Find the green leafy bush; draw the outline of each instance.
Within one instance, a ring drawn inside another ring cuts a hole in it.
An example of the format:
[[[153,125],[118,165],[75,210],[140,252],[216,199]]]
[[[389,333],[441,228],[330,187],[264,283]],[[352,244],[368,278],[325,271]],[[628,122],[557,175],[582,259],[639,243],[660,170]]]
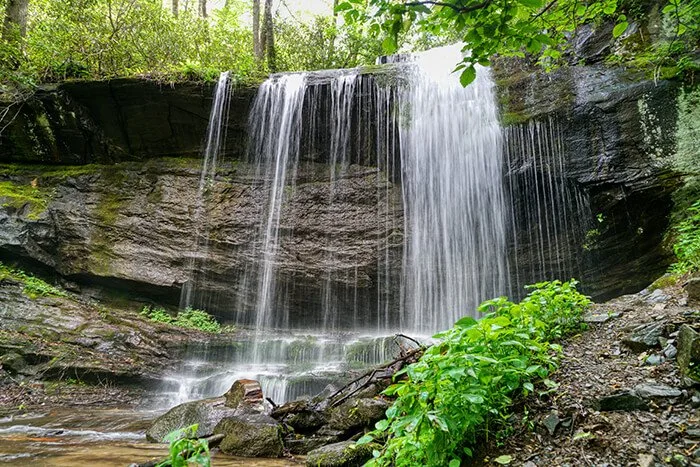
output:
[[[222,328],[219,322],[215,318],[204,311],[195,309],[188,307],[185,310],[181,311],[175,316],[170,315],[164,308],[146,306],[142,309],[141,314],[148,317],[152,321],[170,324],[181,327],[199,330],[212,333],[218,333],[222,332]],[[229,331],[229,327],[225,330]]]
[[[576,290],[576,281],[563,282],[557,281],[539,283],[530,287],[530,294],[518,304],[511,302],[504,297],[484,302],[478,309],[487,314],[478,321],[469,317],[459,320],[452,329],[436,335],[440,342],[428,349],[420,360],[402,370],[408,378],[387,388],[384,394],[398,397],[386,413],[387,419],[377,423],[375,431],[361,438],[358,442],[385,441],[383,449],[375,451],[374,458],[366,465],[377,466],[458,466],[462,457],[469,456],[478,439],[485,438],[505,426],[514,395],[532,393],[537,383],[548,376],[555,367],[560,346],[550,342],[582,329],[581,316],[591,301]],[[545,379],[544,384],[551,389],[557,384]]]
[[[700,200],[697,200],[688,210],[688,217],[679,223],[675,229],[678,235],[676,241],[672,247],[678,261],[671,266],[671,272],[678,274],[700,271]]]
[[[66,292],[48,283],[43,280],[32,275],[16,269],[13,269],[0,262],[0,281],[7,277],[20,282],[24,284],[23,293],[32,299],[42,296],[46,296],[63,297],[67,296]]]
[[[204,467],[210,467],[211,464],[208,443],[205,439],[194,439],[198,428],[197,424],[172,432],[166,436],[165,440],[170,444],[169,449],[169,457],[165,460],[157,464],[157,467],[188,467],[194,465]]]

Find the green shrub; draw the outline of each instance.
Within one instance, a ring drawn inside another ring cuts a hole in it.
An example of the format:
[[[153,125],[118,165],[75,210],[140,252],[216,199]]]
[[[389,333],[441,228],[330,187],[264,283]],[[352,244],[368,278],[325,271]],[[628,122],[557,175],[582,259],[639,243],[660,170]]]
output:
[[[671,273],[681,274],[700,271],[700,200],[697,200],[688,210],[688,217],[679,223],[676,227],[677,237],[673,247],[677,260],[671,267]]]
[[[196,424],[191,426],[172,432],[166,436],[165,440],[169,443],[169,457],[165,460],[157,464],[157,467],[188,467],[194,465],[204,467],[210,467],[211,463],[210,458],[210,453],[207,440],[203,439],[193,439],[199,426]]]
[[[374,458],[366,465],[377,466],[458,466],[462,457],[471,456],[473,447],[479,439],[486,438],[506,426],[513,395],[532,393],[541,379],[549,389],[557,384],[545,379],[556,366],[560,346],[550,342],[582,329],[581,316],[591,302],[576,290],[576,281],[563,282],[557,281],[540,283],[530,287],[530,294],[517,305],[503,297],[485,302],[478,309],[488,314],[478,321],[469,317],[459,320],[452,329],[436,335],[441,342],[427,349],[419,361],[400,371],[408,377],[386,389],[385,394],[398,397],[386,413],[387,419],[376,423],[376,430],[357,441],[363,444],[374,440],[385,441],[383,449],[374,452]]]
[[[140,313],[147,317],[152,321],[170,324],[180,327],[194,329],[212,333],[218,333],[222,332],[222,328],[219,322],[215,318],[204,311],[195,309],[188,307],[185,310],[181,311],[175,316],[170,315],[164,308],[145,306]],[[226,332],[231,332],[231,327],[226,327]]]
[[[13,269],[0,262],[0,279],[9,278],[20,282],[24,284],[23,293],[32,299],[43,296],[66,297],[67,293],[48,283],[41,279],[17,269]]]
[[[194,309],[188,307],[183,311],[179,312],[174,322],[175,325],[186,328],[198,329],[206,332],[217,333],[221,332],[221,325],[217,322],[215,318],[205,312],[205,311]]]

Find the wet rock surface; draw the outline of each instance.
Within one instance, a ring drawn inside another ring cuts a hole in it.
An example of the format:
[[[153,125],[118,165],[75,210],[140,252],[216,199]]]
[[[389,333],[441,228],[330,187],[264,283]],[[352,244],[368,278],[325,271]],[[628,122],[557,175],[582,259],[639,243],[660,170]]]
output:
[[[697,386],[684,387],[677,360],[672,357],[665,358],[656,365],[646,364],[649,357],[660,355],[669,344],[676,343],[682,328],[700,325],[700,311],[688,306],[684,290],[679,286],[671,286],[658,293],[644,291],[639,294],[625,296],[594,306],[593,312],[599,315],[618,314],[615,318],[592,324],[589,330],[564,342],[561,367],[550,377],[559,384],[555,392],[525,401],[527,413],[517,413],[509,422],[514,434],[505,441],[505,447],[487,447],[488,457],[480,456],[476,465],[494,465],[490,460],[505,454],[512,456],[512,465],[526,465],[530,467],[592,465],[618,467],[633,465],[647,466],[700,464],[700,435],[700,393]],[[623,342],[640,329],[654,329],[655,342],[632,349]],[[531,420],[538,421],[532,430],[527,427]]]
[[[208,122],[213,92],[213,83],[188,83],[166,84],[144,78],[95,81],[66,82],[61,84],[40,86],[35,94],[17,110],[10,109],[17,116],[10,121],[0,137],[0,161],[51,164],[111,163],[128,160],[141,160],[145,158],[183,155],[197,157],[200,153]],[[245,149],[247,113],[255,88],[238,88],[231,99],[231,117],[227,130],[228,137],[226,147],[228,154],[241,155]]]
[[[306,465],[310,467],[360,467],[372,457],[372,445],[357,445],[351,441],[346,441],[319,448],[308,453]]]
[[[198,426],[195,436],[199,439],[213,435],[217,426],[223,419],[233,416],[237,413],[235,409],[226,406],[224,397],[214,398],[184,403],[173,408],[156,419],[146,432],[146,437],[150,442],[161,443],[166,442],[165,437],[172,432],[189,427],[196,424]]]
[[[152,322],[143,319],[138,313],[120,308],[112,308],[72,295],[64,297],[42,296],[31,298],[24,291],[24,284],[11,278],[0,279],[0,411],[15,410],[19,406],[29,409],[38,406],[99,404],[103,406],[132,405],[144,396],[146,388],[160,379],[165,370],[176,362],[184,346],[189,342],[211,340],[211,335]]]
[[[194,305],[206,297],[217,296],[218,300],[205,302],[208,313],[228,311],[232,303],[240,304],[240,321],[254,323],[255,287],[246,287],[243,271],[255,271],[261,264],[255,241],[267,193],[255,174],[255,165],[235,162],[224,163],[208,191],[207,220],[196,218],[200,160],[171,158],[104,166],[84,166],[61,170],[25,166],[13,168],[12,182],[23,188],[35,184],[47,203],[42,212],[31,211],[29,201],[17,207],[0,204],[0,255],[55,272],[80,286],[83,294],[99,298],[111,292],[147,297],[160,303],[178,304],[182,285],[191,280],[197,284]],[[399,207],[400,188],[386,181],[386,190],[377,190],[377,170],[353,165],[336,182],[336,200],[331,204],[328,199],[329,166],[309,163],[299,170],[297,183],[287,191],[288,201],[282,215],[281,230],[294,231],[294,237],[282,236],[276,278],[279,290],[289,290],[290,326],[317,322],[323,301],[323,287],[328,277],[336,278],[332,286],[339,307],[352,306],[369,313],[376,309],[378,263],[377,240],[395,238],[387,255],[400,257],[401,246],[399,226],[403,225],[401,210],[378,209],[378,205]],[[206,262],[196,247],[198,229],[210,228]],[[329,226],[340,236],[334,240],[334,253],[339,261],[327,261]],[[356,267],[349,274],[340,258],[351,258]],[[341,313],[339,320],[352,318],[351,314]],[[398,261],[389,268],[400,272]]]

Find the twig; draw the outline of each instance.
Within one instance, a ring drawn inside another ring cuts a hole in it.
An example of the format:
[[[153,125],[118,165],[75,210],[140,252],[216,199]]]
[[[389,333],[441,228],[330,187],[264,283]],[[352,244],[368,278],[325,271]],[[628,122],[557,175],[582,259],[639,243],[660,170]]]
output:
[[[415,339],[402,333],[398,333],[394,335],[396,336],[394,337],[401,337],[415,343],[419,348],[425,348],[425,345],[421,343]]]

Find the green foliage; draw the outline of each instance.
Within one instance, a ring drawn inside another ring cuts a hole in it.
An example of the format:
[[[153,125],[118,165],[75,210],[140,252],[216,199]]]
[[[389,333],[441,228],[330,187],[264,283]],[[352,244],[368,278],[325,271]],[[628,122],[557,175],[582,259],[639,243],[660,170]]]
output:
[[[160,0],[31,0],[30,5],[30,18],[25,47],[26,60],[22,61],[22,71],[40,81],[53,81],[74,78],[93,78],[145,74],[154,74],[165,78],[205,80],[215,78],[219,70],[230,69],[240,80],[252,79],[256,73],[252,51],[252,36],[248,29],[240,25],[239,17],[244,11],[228,7],[215,11],[210,19],[199,18],[193,12],[183,11],[176,17],[162,7]]]
[[[290,71],[301,71],[305,70],[345,68],[374,63],[375,59],[382,54],[381,44],[376,40],[367,36],[361,28],[355,24],[340,27],[336,25],[333,17],[323,16],[316,16],[307,23],[278,19],[275,25],[277,60],[278,68]]]
[[[176,16],[158,0],[30,0],[27,34],[24,40],[0,41],[0,81],[11,89],[30,90],[38,83],[75,79],[97,79],[121,76],[143,76],[164,81],[213,81],[223,70],[230,70],[237,82],[252,83],[260,81],[268,71],[265,64],[255,60],[252,29],[246,16],[250,15],[250,4],[246,2],[226,2],[223,8],[213,9],[207,18],[200,18],[193,9],[182,11]],[[380,44],[364,35],[361,28],[350,26],[337,27],[334,16],[318,16],[307,22],[274,18],[279,71],[343,67],[372,63],[381,50]]]
[[[477,440],[494,433],[506,425],[513,394],[529,394],[535,391],[535,385],[555,368],[560,346],[550,342],[582,329],[581,316],[591,301],[576,290],[576,281],[563,282],[557,281],[540,283],[530,287],[530,294],[517,305],[503,297],[484,302],[478,309],[487,314],[478,321],[469,317],[459,320],[452,329],[436,335],[440,342],[428,349],[420,360],[401,371],[408,378],[387,388],[384,394],[398,397],[386,413],[387,419],[376,423],[376,430],[360,439],[359,443],[385,440],[384,446],[367,465],[374,466],[458,466],[462,457],[471,455]],[[544,385],[551,391],[557,384],[544,378]]]
[[[415,27],[425,33],[438,37],[442,36],[457,37],[465,43],[465,50],[469,50],[468,56],[457,66],[456,71],[460,71],[462,84],[467,85],[475,78],[475,64],[488,65],[492,55],[524,57],[527,53],[539,57],[545,67],[552,67],[560,61],[567,36],[580,24],[596,21],[605,16],[612,17],[617,9],[617,0],[606,0],[598,2],[580,2],[576,0],[549,2],[542,0],[495,0],[467,3],[456,0],[449,0],[442,2],[406,2],[395,0],[368,0],[366,9],[364,0],[347,0],[337,5],[337,11],[342,12],[347,22],[366,22],[369,34],[384,37],[383,45],[386,52],[391,53],[398,49],[397,38]],[[615,32],[622,35],[626,18],[619,17]]]
[[[654,79],[684,76],[691,78],[700,68],[696,51],[700,45],[700,24],[697,20],[698,11],[700,11],[700,0],[669,0],[658,12],[655,5],[645,8],[643,3],[625,2],[622,7],[630,17],[638,23],[647,23],[649,27],[640,27],[619,43],[616,52],[608,57],[608,62],[646,71]]]
[[[700,271],[700,200],[697,200],[687,211],[688,215],[686,219],[680,222],[675,228],[677,235],[673,248],[677,261],[671,267],[671,272],[677,274],[681,274]]]
[[[626,42],[630,24],[637,21],[639,15],[647,13],[637,5],[619,7],[618,0],[607,0],[596,2],[581,2],[577,0],[548,1],[544,0],[494,0],[466,2],[459,0],[405,2],[400,0],[345,0],[338,4],[336,11],[343,14],[348,24],[365,23],[368,34],[383,38],[383,47],[387,53],[394,53],[399,47],[398,38],[414,30],[429,38],[447,38],[464,42],[467,55],[454,71],[460,71],[462,84],[467,85],[475,78],[475,64],[488,65],[491,57],[497,54],[501,56],[534,57],[548,70],[562,63],[568,40],[578,26],[588,23],[594,25],[606,21],[615,22],[611,37]],[[631,57],[616,56],[615,60],[626,61],[643,57],[647,67],[653,65],[657,76],[663,72],[671,76],[697,67],[694,56],[700,37],[697,14],[700,9],[700,0],[671,0],[661,11],[666,32],[661,39],[642,49],[631,49]]]
[[[68,296],[65,292],[49,284],[43,280],[20,270],[14,269],[7,266],[0,262],[0,282],[5,278],[9,278],[20,282],[24,284],[23,293],[32,299],[45,296],[62,297]]]
[[[196,435],[198,425],[197,424],[169,433],[165,439],[169,444],[169,455],[167,459],[157,464],[157,467],[187,467],[191,466],[210,467],[211,464],[208,443],[205,439],[193,439]]]
[[[218,333],[222,332],[222,326],[215,318],[204,311],[195,309],[188,307],[185,310],[181,311],[175,316],[170,315],[165,309],[158,307],[145,306],[140,313],[147,317],[152,321],[164,323],[180,327],[199,330],[212,333]],[[231,332],[231,327],[226,327],[223,332]]]

